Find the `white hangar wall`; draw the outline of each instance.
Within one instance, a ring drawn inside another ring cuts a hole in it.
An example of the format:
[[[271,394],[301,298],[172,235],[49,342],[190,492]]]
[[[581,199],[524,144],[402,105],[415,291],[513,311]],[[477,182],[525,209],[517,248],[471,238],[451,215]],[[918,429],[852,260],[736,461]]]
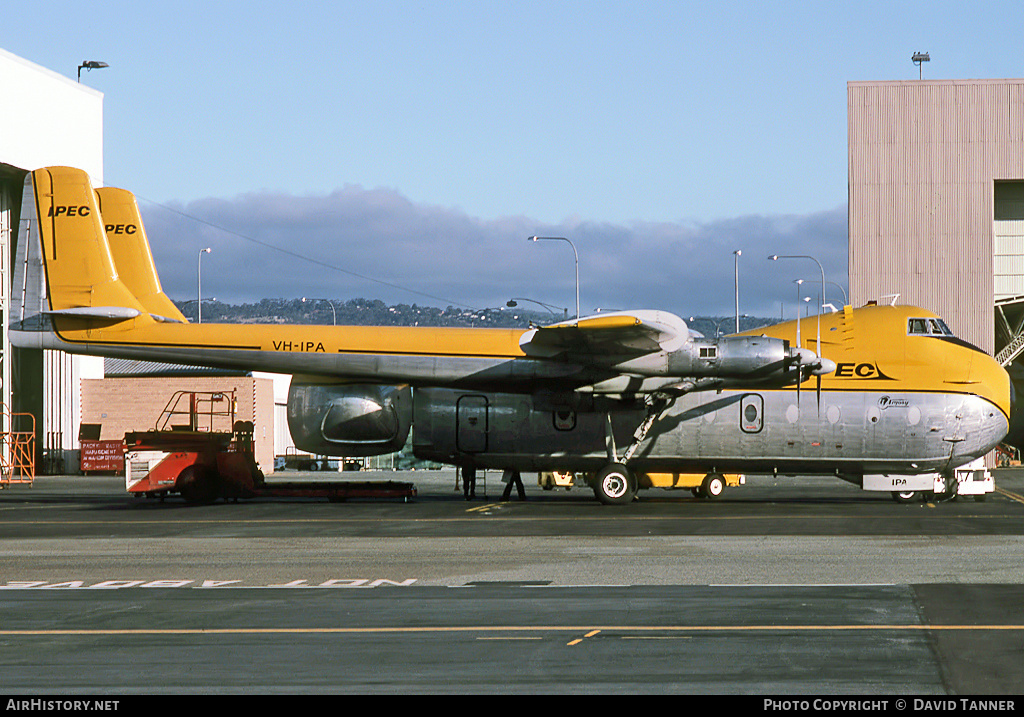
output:
[[[43,464],[36,467],[42,471],[76,469],[77,429],[81,421],[80,379],[103,377],[103,359],[91,357],[74,357],[62,352],[11,351],[7,331],[11,282],[10,261],[18,225],[24,175],[29,171],[43,166],[62,165],[79,167],[89,173],[95,186],[103,185],[103,94],[70,78],[0,49],[0,100],[5,111],[0,112],[0,252],[3,274],[0,302],[3,311],[2,380],[3,403],[17,411],[31,412],[37,420],[37,444],[42,452]]]

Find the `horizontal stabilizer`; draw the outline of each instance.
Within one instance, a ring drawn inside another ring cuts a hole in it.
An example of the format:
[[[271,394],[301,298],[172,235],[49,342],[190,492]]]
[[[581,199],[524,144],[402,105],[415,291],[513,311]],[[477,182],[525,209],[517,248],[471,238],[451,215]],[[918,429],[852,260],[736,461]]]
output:
[[[126,307],[117,307],[104,306],[100,307],[82,307],[40,312],[47,315],[87,318],[110,319],[121,320],[134,318],[142,314],[139,310]]]

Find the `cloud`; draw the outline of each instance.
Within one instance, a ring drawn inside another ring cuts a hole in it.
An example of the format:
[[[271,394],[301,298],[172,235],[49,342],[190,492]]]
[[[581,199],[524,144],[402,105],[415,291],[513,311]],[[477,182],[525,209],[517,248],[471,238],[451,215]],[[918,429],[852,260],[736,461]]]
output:
[[[578,251],[581,311],[585,314],[597,309],[660,308],[683,315],[732,315],[734,311],[734,250],[740,249],[740,312],[760,316],[791,315],[797,298],[793,279],[820,280],[817,266],[809,260],[768,262],[769,253],[812,255],[824,265],[827,281],[847,286],[847,231],[846,206],[806,215],[745,216],[704,223],[634,223],[627,226],[573,218],[557,224],[536,222],[525,216],[486,220],[468,216],[460,209],[416,204],[394,190],[348,186],[323,196],[297,196],[268,192],[247,194],[231,199],[210,198],[183,204],[142,204],[143,217],[164,289],[174,299],[195,298],[198,251],[209,245],[213,253],[202,256],[203,293],[234,304],[268,298],[378,298],[391,303],[484,308],[504,305],[510,297],[524,297],[575,310],[575,272],[572,248],[564,242],[527,242],[529,235],[569,237]],[[839,291],[828,282],[825,298],[839,305]]]

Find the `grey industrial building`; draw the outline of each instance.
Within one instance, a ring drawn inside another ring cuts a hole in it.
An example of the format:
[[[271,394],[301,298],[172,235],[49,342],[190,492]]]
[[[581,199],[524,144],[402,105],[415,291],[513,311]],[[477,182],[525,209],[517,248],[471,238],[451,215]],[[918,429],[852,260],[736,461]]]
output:
[[[993,354],[1007,366],[1024,347],[1024,85],[1021,79],[941,80],[848,83],[849,219],[849,274],[851,303],[858,305],[871,300],[890,300],[926,307],[942,315],[957,335]]]

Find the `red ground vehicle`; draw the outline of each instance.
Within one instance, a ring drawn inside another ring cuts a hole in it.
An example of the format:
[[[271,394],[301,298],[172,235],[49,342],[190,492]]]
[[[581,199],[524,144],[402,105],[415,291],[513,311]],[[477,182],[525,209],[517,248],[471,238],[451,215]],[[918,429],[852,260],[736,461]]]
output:
[[[365,497],[399,497],[407,500],[416,494],[413,484],[390,481],[381,482],[353,481],[280,482],[268,484],[254,456],[252,422],[235,420],[235,396],[233,391],[217,392],[179,391],[172,396],[153,430],[142,432],[130,432],[125,435],[125,470],[127,491],[133,495],[160,498],[172,493],[180,494],[188,503],[208,503],[220,498],[231,499],[265,497],[323,497],[332,500]]]

